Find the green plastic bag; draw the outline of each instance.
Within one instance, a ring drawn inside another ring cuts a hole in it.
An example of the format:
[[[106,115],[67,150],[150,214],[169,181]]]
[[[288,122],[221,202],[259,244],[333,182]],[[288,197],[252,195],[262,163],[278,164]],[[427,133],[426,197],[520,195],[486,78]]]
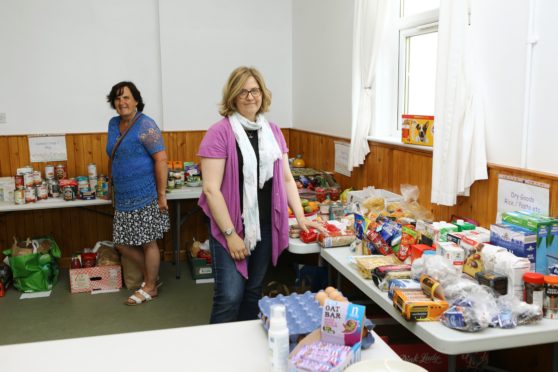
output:
[[[14,286],[19,290],[23,292],[37,292],[51,290],[58,281],[59,271],[58,259],[62,256],[60,250],[54,239],[47,237],[32,238],[33,247],[43,247],[38,253],[34,253],[16,256],[12,256],[12,249],[6,250],[2,253],[9,257],[9,262],[13,276]],[[46,251],[44,247],[49,247]]]

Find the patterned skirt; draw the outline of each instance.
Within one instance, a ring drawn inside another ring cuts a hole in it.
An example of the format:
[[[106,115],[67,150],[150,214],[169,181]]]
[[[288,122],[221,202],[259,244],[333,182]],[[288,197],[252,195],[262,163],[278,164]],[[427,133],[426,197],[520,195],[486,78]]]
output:
[[[168,212],[161,212],[159,208],[156,199],[152,203],[140,209],[131,211],[121,211],[115,210],[113,221],[113,243],[121,245],[126,245],[139,246],[154,240],[162,238],[164,233],[170,229],[170,222]]]

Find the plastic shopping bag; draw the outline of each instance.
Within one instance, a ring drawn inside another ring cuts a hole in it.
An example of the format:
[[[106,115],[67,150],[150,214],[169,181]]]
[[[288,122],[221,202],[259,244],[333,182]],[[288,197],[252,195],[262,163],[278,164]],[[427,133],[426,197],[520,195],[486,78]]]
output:
[[[35,292],[51,290],[58,280],[59,272],[58,260],[61,256],[60,250],[54,239],[47,237],[41,237],[21,242],[15,242],[12,248],[4,251],[4,255],[8,256],[8,262],[11,268],[13,276],[14,287],[23,292]]]

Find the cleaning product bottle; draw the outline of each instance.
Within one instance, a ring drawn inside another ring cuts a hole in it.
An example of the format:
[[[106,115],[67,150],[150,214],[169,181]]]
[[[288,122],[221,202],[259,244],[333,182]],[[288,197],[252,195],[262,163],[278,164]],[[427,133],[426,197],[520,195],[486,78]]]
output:
[[[287,370],[289,350],[289,332],[287,327],[286,314],[286,307],[282,304],[276,304],[271,306],[270,313],[270,326],[268,332],[268,340],[271,351],[272,370],[275,372],[286,372]]]

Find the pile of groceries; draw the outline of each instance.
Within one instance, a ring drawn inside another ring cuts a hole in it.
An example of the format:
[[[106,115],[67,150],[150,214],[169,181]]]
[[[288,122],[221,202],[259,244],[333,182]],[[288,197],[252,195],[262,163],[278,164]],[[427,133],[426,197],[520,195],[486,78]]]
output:
[[[97,198],[102,199],[106,199],[110,198],[108,177],[104,175],[97,175],[97,168],[95,163],[89,163],[87,166],[88,174],[72,178],[68,178],[65,164],[59,164],[55,165],[47,164],[44,169],[44,179],[41,170],[35,169],[31,166],[26,166],[17,169],[15,177],[4,177],[0,178],[0,201],[8,202],[12,202],[18,205],[37,202],[51,198],[61,198],[67,201],[77,200],[75,199],[89,200]]]
[[[202,181],[201,178],[201,173],[199,165],[193,162],[185,161],[187,162],[177,161],[168,161],[167,191],[171,191],[176,189],[180,189],[187,186],[192,187],[201,186]]]
[[[369,279],[381,290],[386,292],[394,307],[400,311],[403,318],[412,321],[440,321],[449,328],[471,332],[476,332],[491,327],[511,328],[545,319],[558,319],[558,219],[526,211],[504,212],[497,223],[491,225],[489,229],[478,226],[471,220],[457,218],[451,222],[434,221],[431,213],[417,203],[418,191],[406,185],[398,199],[384,190],[349,191],[342,205],[344,211],[341,217],[318,214],[316,218],[322,221],[325,232],[313,230],[305,232],[295,225],[290,226],[290,238],[297,238],[306,243],[317,242],[324,248],[349,246],[352,253],[351,263],[365,279]]]
[[[371,321],[365,318],[365,306],[350,303],[336,288],[330,287],[316,293],[307,292],[303,294],[294,293],[287,296],[279,295],[273,298],[264,297],[259,301],[260,315],[264,328],[268,331],[268,337],[271,354],[272,367],[274,371],[341,371],[350,365],[360,360],[361,349],[368,349],[374,342],[374,338],[371,332],[373,325]]]

